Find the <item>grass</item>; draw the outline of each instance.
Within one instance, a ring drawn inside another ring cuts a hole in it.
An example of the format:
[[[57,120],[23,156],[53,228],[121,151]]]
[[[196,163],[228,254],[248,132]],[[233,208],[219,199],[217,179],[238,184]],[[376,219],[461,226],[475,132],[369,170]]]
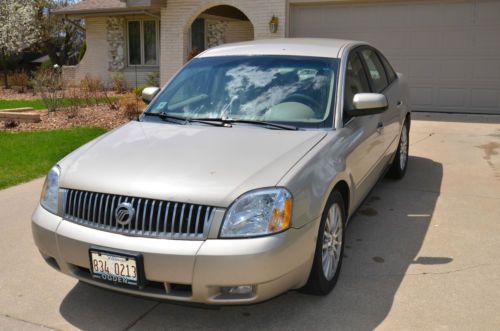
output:
[[[80,146],[106,132],[104,129],[88,128],[77,128],[60,130],[12,133],[6,132],[0,132],[0,189],[3,189],[45,175],[55,163]]]
[[[42,99],[24,100],[0,100],[0,109],[22,108],[29,107],[38,110],[47,109]],[[64,98],[62,101],[62,107],[68,107],[72,105],[78,99]],[[93,99],[92,102],[94,105],[96,100],[99,105],[107,102],[104,98],[97,98],[99,99]],[[119,98],[115,97],[108,98],[112,101],[115,101]],[[78,101],[80,104],[84,101],[83,99]]]

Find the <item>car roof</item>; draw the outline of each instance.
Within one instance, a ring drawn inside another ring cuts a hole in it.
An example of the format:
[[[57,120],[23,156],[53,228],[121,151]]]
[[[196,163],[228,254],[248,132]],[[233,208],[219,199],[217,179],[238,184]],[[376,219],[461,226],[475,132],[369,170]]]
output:
[[[217,47],[211,48],[197,56],[198,58],[224,56],[253,55],[280,55],[337,58],[341,56],[341,51],[344,47],[349,46],[364,45],[367,43],[357,41],[337,39],[315,38],[281,38],[277,39],[268,39],[222,45]]]

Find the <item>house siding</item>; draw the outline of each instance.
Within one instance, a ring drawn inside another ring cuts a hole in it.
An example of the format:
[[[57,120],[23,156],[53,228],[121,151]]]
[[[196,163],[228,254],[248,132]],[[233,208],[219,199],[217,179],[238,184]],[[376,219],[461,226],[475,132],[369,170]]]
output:
[[[71,66],[63,68],[64,76],[67,82],[71,85],[78,84],[86,75],[90,75],[94,77],[99,77],[105,81],[109,80],[110,76],[108,72],[108,47],[107,36],[106,17],[91,17],[85,19],[87,50],[85,56],[79,64],[75,66]]]
[[[88,75],[94,78],[100,78],[105,84],[110,85],[112,72],[109,71],[109,47],[107,39],[107,21],[108,17],[90,17],[86,19],[86,34],[87,50],[85,55],[81,62],[75,66],[71,66],[63,67],[64,80],[70,85],[77,85]],[[132,88],[145,84],[150,74],[159,71],[159,66],[149,67],[139,67],[137,68],[126,66],[122,72],[124,77],[127,81],[129,87]],[[127,15],[126,19],[149,18],[148,16],[140,16],[136,17]],[[127,52],[127,48],[125,44],[124,51]]]
[[[250,41],[254,39],[254,35],[253,26],[251,22],[247,21],[229,21],[227,31],[225,36],[226,38],[226,42],[229,43],[246,41]]]

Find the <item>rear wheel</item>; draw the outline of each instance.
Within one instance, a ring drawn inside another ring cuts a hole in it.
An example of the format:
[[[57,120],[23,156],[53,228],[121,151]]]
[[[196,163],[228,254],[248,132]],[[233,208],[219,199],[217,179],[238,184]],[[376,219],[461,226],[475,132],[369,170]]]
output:
[[[409,150],[409,126],[408,121],[405,121],[401,134],[399,145],[393,162],[388,172],[388,177],[396,179],[402,179],[405,175],[407,168],[408,164]]]
[[[304,288],[304,292],[315,295],[326,295],[332,291],[338,279],[340,272],[343,257],[344,241],[345,214],[344,201],[340,191],[334,190],[322,215],[316,247],[314,260],[308,282]]]

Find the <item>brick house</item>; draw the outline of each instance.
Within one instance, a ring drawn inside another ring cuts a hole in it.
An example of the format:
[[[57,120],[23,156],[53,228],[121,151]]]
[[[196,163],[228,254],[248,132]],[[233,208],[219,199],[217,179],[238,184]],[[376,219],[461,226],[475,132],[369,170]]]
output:
[[[143,83],[150,72],[159,72],[162,85],[187,61],[193,49],[202,50],[219,44],[265,38],[296,37],[330,37],[368,41],[383,51],[399,71],[405,73],[410,81],[413,109],[455,112],[500,113],[500,4],[499,0],[413,0],[409,1],[395,0],[84,0],[80,3],[55,12],[70,18],[84,18],[87,37],[87,53],[79,66],[63,68],[67,80],[78,82],[88,73],[108,81],[112,72],[122,72],[132,86]]]

